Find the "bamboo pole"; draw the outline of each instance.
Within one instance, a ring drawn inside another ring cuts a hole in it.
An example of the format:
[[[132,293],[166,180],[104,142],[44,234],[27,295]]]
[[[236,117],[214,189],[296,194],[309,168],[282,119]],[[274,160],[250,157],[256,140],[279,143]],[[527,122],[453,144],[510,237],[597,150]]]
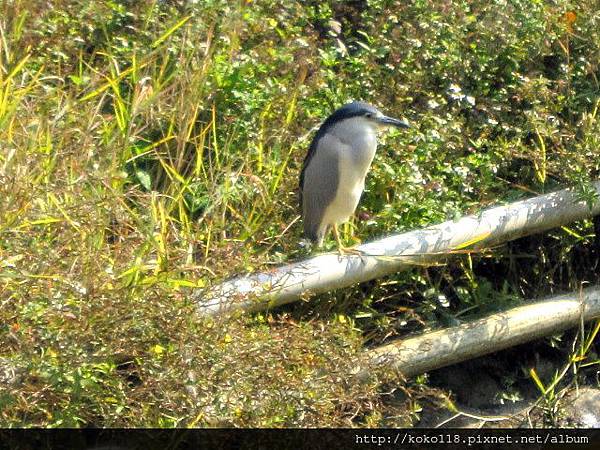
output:
[[[358,378],[365,378],[374,367],[388,367],[398,370],[404,377],[409,378],[425,372],[497,351],[574,327],[581,323],[600,317],[600,286],[593,286],[582,291],[548,298],[468,323],[453,327],[398,341],[366,352]]]
[[[455,221],[449,221],[423,229],[395,235],[357,247],[364,255],[340,256],[336,253],[322,254],[307,260],[286,265],[268,272],[252,274],[239,277],[191,295],[198,303],[198,310],[201,315],[217,315],[238,310],[248,312],[261,310],[295,301],[302,297],[340,288],[379,277],[417,265],[430,265],[443,260],[454,251],[468,247],[475,249],[486,247],[550,229],[577,220],[587,218],[600,213],[600,201],[591,208],[577,198],[577,194],[571,189],[566,189],[486,210],[479,214],[467,216]],[[600,180],[592,184],[600,195]]]

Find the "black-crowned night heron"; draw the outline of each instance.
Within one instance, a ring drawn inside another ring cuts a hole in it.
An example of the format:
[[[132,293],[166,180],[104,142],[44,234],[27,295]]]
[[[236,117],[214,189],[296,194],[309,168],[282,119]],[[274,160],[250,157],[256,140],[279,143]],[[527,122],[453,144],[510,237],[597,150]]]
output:
[[[377,131],[384,127],[393,126],[403,128],[410,127],[407,122],[383,115],[377,108],[362,102],[352,102],[341,107],[328,117],[318,130],[311,144],[300,174],[300,199],[305,236],[320,247],[328,230],[332,226],[340,253],[355,252],[343,246],[340,239],[337,226],[350,218],[354,213],[364,188],[366,176],[375,154],[377,146]]]

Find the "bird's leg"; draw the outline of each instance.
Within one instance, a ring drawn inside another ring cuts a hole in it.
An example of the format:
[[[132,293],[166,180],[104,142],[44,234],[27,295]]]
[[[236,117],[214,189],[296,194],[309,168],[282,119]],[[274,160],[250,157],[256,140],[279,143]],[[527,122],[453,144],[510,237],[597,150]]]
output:
[[[338,251],[340,256],[352,254],[353,255],[362,255],[362,252],[359,250],[351,247],[347,247],[342,244],[338,229],[337,224],[333,224],[333,231],[336,241],[338,245]]]
[[[360,245],[362,242],[360,238],[356,236],[355,231],[355,227],[353,226],[351,226],[351,238],[353,242],[355,242],[357,243],[353,245]]]

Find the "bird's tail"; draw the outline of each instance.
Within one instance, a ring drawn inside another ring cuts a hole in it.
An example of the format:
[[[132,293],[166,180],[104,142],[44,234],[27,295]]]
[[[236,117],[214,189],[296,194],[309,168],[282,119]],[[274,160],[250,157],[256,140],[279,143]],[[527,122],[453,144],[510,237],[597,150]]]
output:
[[[314,244],[321,248],[324,238],[326,232],[326,228],[321,230],[317,223],[317,225],[309,223],[305,219],[304,224],[304,237],[309,240]]]

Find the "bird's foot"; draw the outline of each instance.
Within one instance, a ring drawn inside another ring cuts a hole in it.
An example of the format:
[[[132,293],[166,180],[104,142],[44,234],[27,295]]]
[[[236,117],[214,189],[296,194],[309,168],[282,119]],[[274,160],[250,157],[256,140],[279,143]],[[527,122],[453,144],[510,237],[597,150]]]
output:
[[[365,253],[357,249],[353,246],[349,247],[344,246],[341,240],[339,233],[337,224],[333,224],[333,230],[336,241],[338,245],[338,253],[340,257],[352,255],[357,256],[363,256]]]
[[[364,256],[364,252],[356,248],[352,247],[346,247],[342,245],[338,246],[338,252],[339,256],[348,256],[352,255],[357,256]]]

